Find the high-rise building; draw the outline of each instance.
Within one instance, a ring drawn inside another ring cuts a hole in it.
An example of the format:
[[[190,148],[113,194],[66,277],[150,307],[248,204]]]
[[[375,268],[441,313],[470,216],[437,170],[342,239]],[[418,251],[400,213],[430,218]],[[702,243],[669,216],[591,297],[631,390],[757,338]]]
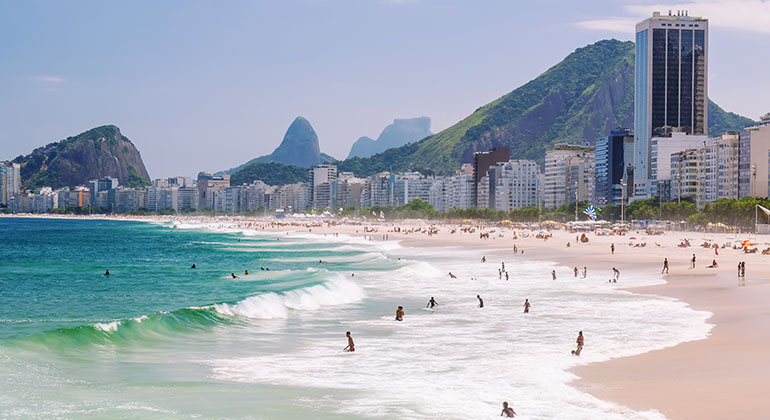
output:
[[[689,149],[673,153],[670,158],[671,178],[671,200],[677,200],[689,197],[695,199],[697,195],[698,187],[698,154],[697,149]]]
[[[496,164],[494,168],[489,170],[490,184],[489,207],[498,210],[511,211],[519,208],[539,205],[540,193],[540,172],[538,164],[531,160],[512,160]]]
[[[543,193],[543,200],[545,208],[556,208],[564,204],[569,204],[581,201],[593,202],[595,174],[594,168],[595,164],[595,152],[594,147],[563,144],[558,144],[546,152]]]
[[[634,194],[636,198],[651,197],[651,155],[650,138],[673,130],[689,134],[707,134],[708,36],[708,20],[700,17],[691,17],[684,10],[673,14],[669,11],[667,16],[654,11],[653,16],[636,25],[635,86],[635,119]]]
[[[746,196],[761,197],[768,197],[768,180],[770,176],[769,166],[767,156],[770,149],[770,113],[761,118],[760,123],[745,130],[739,133],[739,199]]]
[[[595,197],[596,205],[603,206],[608,204],[621,205],[621,195],[629,196],[629,189],[622,187],[621,182],[627,186],[633,185],[633,178],[634,135],[629,130],[623,129],[612,130],[609,136],[597,139],[595,146]]]
[[[510,148],[500,147],[498,148],[494,148],[488,152],[478,152],[474,154],[473,169],[473,180],[474,186],[472,200],[474,206],[480,207],[478,204],[478,185],[482,178],[486,176],[489,169],[493,167],[498,163],[508,161],[510,157]]]
[[[337,178],[337,165],[317,165],[309,170],[309,182],[311,190],[312,204],[312,208],[319,209],[332,209],[336,207],[336,186],[334,182]]]
[[[21,191],[21,177],[20,164],[8,162],[0,162],[0,204],[7,206],[9,201],[16,193]]]

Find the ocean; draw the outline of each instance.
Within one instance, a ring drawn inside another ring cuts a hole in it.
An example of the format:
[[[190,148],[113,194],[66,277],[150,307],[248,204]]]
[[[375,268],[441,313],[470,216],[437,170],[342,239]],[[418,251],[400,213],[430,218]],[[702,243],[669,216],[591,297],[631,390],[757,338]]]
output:
[[[570,269],[551,262],[505,257],[511,280],[498,278],[499,259],[488,250],[453,247],[414,248],[387,241],[299,232],[272,233],[240,228],[228,221],[209,223],[0,218],[0,418],[5,419],[429,419],[499,419],[502,401],[508,401],[522,419],[664,419],[658,411],[636,412],[596,399],[570,386],[575,377],[567,371],[576,365],[643,353],[708,336],[707,314],[674,299],[630,293],[607,283],[609,270],[590,270],[587,279],[573,278]],[[623,273],[623,287],[662,283],[661,278]],[[580,357],[571,356],[578,330],[584,331],[586,345]],[[356,353],[343,352],[348,330],[356,341]],[[407,311],[403,323],[393,320],[399,304]],[[432,311],[425,308],[428,299],[434,296],[439,305]],[[533,304],[529,314],[522,314],[525,297]],[[478,309],[476,295],[482,296],[486,307]],[[557,282],[550,280],[553,268],[560,272]]]

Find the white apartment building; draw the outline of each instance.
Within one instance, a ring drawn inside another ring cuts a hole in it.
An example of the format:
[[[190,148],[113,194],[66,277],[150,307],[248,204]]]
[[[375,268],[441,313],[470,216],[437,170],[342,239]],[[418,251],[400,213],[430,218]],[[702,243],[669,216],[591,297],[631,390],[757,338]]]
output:
[[[564,204],[575,203],[575,200],[593,203],[595,155],[594,147],[563,144],[557,144],[554,148],[546,152],[543,192],[543,199],[545,208],[556,208]]]
[[[530,206],[538,206],[539,202],[540,172],[537,163],[531,160],[509,160],[511,161],[498,163],[494,168],[490,170],[490,177],[494,178],[490,183],[490,188],[494,187],[494,209],[509,211]],[[490,199],[492,194],[490,191]]]

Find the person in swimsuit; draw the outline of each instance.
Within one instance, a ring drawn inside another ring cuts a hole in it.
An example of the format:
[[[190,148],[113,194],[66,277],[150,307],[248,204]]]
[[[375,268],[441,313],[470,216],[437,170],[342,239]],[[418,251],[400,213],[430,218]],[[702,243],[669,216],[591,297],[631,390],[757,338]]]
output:
[[[192,264],[191,268],[194,269],[196,268],[196,264]]]
[[[249,275],[248,269],[247,271],[246,269],[244,274],[246,275]]]
[[[664,258],[663,268],[661,272],[662,275],[664,272],[667,273],[669,272],[669,264],[667,258]]]
[[[612,243],[610,249],[611,247],[611,254],[614,255],[615,249],[614,243]]]
[[[529,313],[529,309],[531,305],[528,300],[529,299],[525,299],[524,308],[524,313]]]
[[[403,321],[403,320],[405,313],[402,306],[398,306],[396,313],[395,320],[398,321]]]
[[[457,278],[453,273],[449,272],[449,273],[450,278],[454,278],[453,279]]]
[[[234,279],[240,278],[237,276],[233,273],[231,273],[231,277]]]
[[[477,299],[479,300],[479,305],[476,307],[481,308],[483,308],[484,307],[484,303],[482,297],[481,299],[480,295],[477,295]]]
[[[577,346],[576,350],[572,351],[572,354],[579,356],[581,352],[584,345],[584,339],[582,331],[579,331],[579,334],[576,340]]]
[[[105,276],[109,276],[110,274],[109,270],[106,270],[104,274]]]
[[[583,268],[583,276],[581,277],[586,278],[587,276],[587,268],[585,265]]]
[[[426,304],[426,308],[435,308],[433,307],[437,305],[437,303],[434,298],[435,297],[431,297],[427,305]]]
[[[503,417],[513,418],[516,414],[514,410],[510,407],[509,408],[508,402],[503,402],[503,408],[500,416]]]
[[[351,334],[348,330],[346,333],[346,336],[348,340],[348,344],[343,350],[343,351],[354,352],[355,350],[354,346],[354,342],[352,338]]]
[[[552,279],[555,280],[556,280],[556,271],[554,270],[552,270]]]

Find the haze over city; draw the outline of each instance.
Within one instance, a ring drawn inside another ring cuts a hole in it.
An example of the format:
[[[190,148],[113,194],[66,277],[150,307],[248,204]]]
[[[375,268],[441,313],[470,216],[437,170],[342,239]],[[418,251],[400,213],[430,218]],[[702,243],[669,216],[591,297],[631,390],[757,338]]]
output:
[[[526,83],[581,46],[606,38],[633,40],[634,25],[655,11],[684,10],[710,19],[709,96],[723,108],[756,120],[768,110],[760,93],[770,91],[770,80],[766,76],[770,58],[761,48],[770,41],[770,1],[698,1],[676,4],[653,2],[569,2],[500,1],[478,2],[415,0],[305,1],[226,2],[214,8],[207,2],[169,1],[160,3],[48,2],[1,3],[0,11],[0,92],[0,159],[8,159],[101,124],[115,124],[137,145],[152,177],[195,174],[200,170],[222,170],[273,151],[296,115],[306,116],[318,133],[322,151],[342,160],[358,136],[374,137],[395,118],[430,116],[434,133],[459,121],[478,107]]]

